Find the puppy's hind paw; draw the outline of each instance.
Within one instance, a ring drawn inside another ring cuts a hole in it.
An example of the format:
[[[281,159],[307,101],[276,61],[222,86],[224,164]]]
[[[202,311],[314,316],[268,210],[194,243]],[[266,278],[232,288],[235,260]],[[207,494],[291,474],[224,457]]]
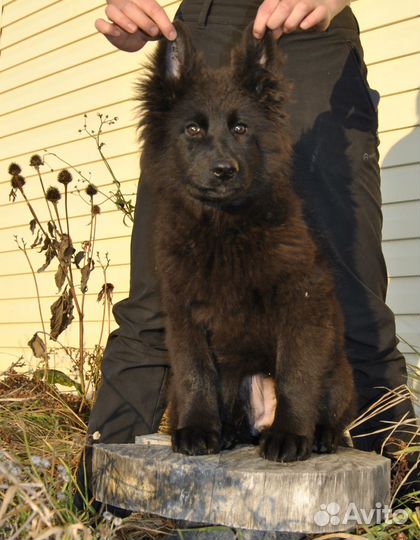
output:
[[[261,434],[260,445],[260,453],[262,457],[271,461],[286,462],[305,460],[309,458],[311,454],[312,442],[310,438],[292,433],[284,432],[273,432],[269,430]]]
[[[329,426],[321,425],[317,425],[315,432],[315,437],[313,445],[313,451],[317,453],[323,454],[328,453],[335,453],[337,449],[338,442],[341,435],[334,429]]]
[[[188,455],[197,455],[216,454],[220,452],[221,448],[221,438],[219,433],[215,431],[208,431],[194,426],[177,429],[172,436],[172,447],[174,452],[176,452]]]
[[[233,424],[225,423],[222,425],[221,444],[221,449],[232,449],[236,445],[237,441],[236,430]]]

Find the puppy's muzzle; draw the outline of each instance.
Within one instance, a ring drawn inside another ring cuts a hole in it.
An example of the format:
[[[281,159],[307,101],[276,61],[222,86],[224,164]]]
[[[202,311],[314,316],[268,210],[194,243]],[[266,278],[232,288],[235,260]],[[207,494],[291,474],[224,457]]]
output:
[[[224,182],[233,179],[235,175],[239,172],[239,165],[236,161],[232,160],[218,160],[213,162],[211,170],[212,174],[220,181]]]

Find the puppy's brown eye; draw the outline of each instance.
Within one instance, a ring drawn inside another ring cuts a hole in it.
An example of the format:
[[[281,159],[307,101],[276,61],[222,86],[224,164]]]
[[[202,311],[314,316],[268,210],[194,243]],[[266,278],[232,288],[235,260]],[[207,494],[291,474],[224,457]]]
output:
[[[238,122],[238,123],[234,125],[233,130],[235,134],[242,135],[246,133],[247,133],[248,129],[247,125],[241,122]]]
[[[185,128],[185,132],[188,136],[193,137],[201,134],[202,132],[202,130],[200,126],[196,123],[189,123]]]

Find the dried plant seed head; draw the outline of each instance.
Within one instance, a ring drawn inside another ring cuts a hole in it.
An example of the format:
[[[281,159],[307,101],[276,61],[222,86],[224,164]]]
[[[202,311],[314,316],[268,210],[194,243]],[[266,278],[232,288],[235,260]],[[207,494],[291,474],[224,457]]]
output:
[[[23,187],[24,186],[26,182],[24,177],[18,174],[14,174],[16,175],[13,175],[11,180],[11,184],[14,189],[18,189]]]
[[[96,186],[95,186],[91,183],[87,186],[86,191],[87,195],[91,197],[92,197],[97,194],[98,190],[97,190]]]
[[[30,166],[31,166],[38,170],[40,166],[41,166],[44,164],[41,157],[37,154],[34,155],[30,157]]]
[[[96,215],[100,214],[101,210],[99,205],[93,205],[92,210],[92,214],[95,215]]]
[[[60,191],[56,188],[52,186],[50,186],[47,190],[46,195],[46,199],[56,205],[61,198],[61,194]]]
[[[10,175],[16,176],[20,174],[21,172],[21,168],[18,164],[14,163],[11,163],[9,166],[8,171]]]
[[[68,185],[72,180],[73,179],[71,174],[68,170],[64,169],[58,174],[57,181],[62,184],[64,185]]]

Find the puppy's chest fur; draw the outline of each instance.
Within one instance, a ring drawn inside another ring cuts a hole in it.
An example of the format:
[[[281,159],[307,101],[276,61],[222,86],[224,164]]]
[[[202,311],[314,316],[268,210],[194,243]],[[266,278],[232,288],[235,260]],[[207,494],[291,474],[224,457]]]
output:
[[[193,239],[189,242],[190,252],[190,260],[187,264],[195,276],[192,281],[189,297],[192,316],[195,321],[220,332],[227,326],[231,329],[252,325],[273,326],[268,323],[273,314],[277,292],[279,288],[278,277],[274,267],[273,253],[267,244],[267,240],[260,234],[244,233],[234,229],[221,232],[220,236],[215,235],[204,238]]]
[[[314,268],[309,254],[314,248],[312,241],[306,236],[304,228],[289,236],[287,227],[209,226],[181,220],[179,216],[172,222],[173,228],[160,231],[157,243],[157,259],[162,288],[164,308],[169,310],[181,301],[189,313],[191,323],[200,327],[210,335],[213,347],[218,350],[238,351],[239,355],[265,351],[269,357],[273,355],[278,337],[285,325],[296,326],[302,319],[319,321],[319,309],[325,301],[331,286],[322,268]],[[329,312],[327,301],[325,315]]]

